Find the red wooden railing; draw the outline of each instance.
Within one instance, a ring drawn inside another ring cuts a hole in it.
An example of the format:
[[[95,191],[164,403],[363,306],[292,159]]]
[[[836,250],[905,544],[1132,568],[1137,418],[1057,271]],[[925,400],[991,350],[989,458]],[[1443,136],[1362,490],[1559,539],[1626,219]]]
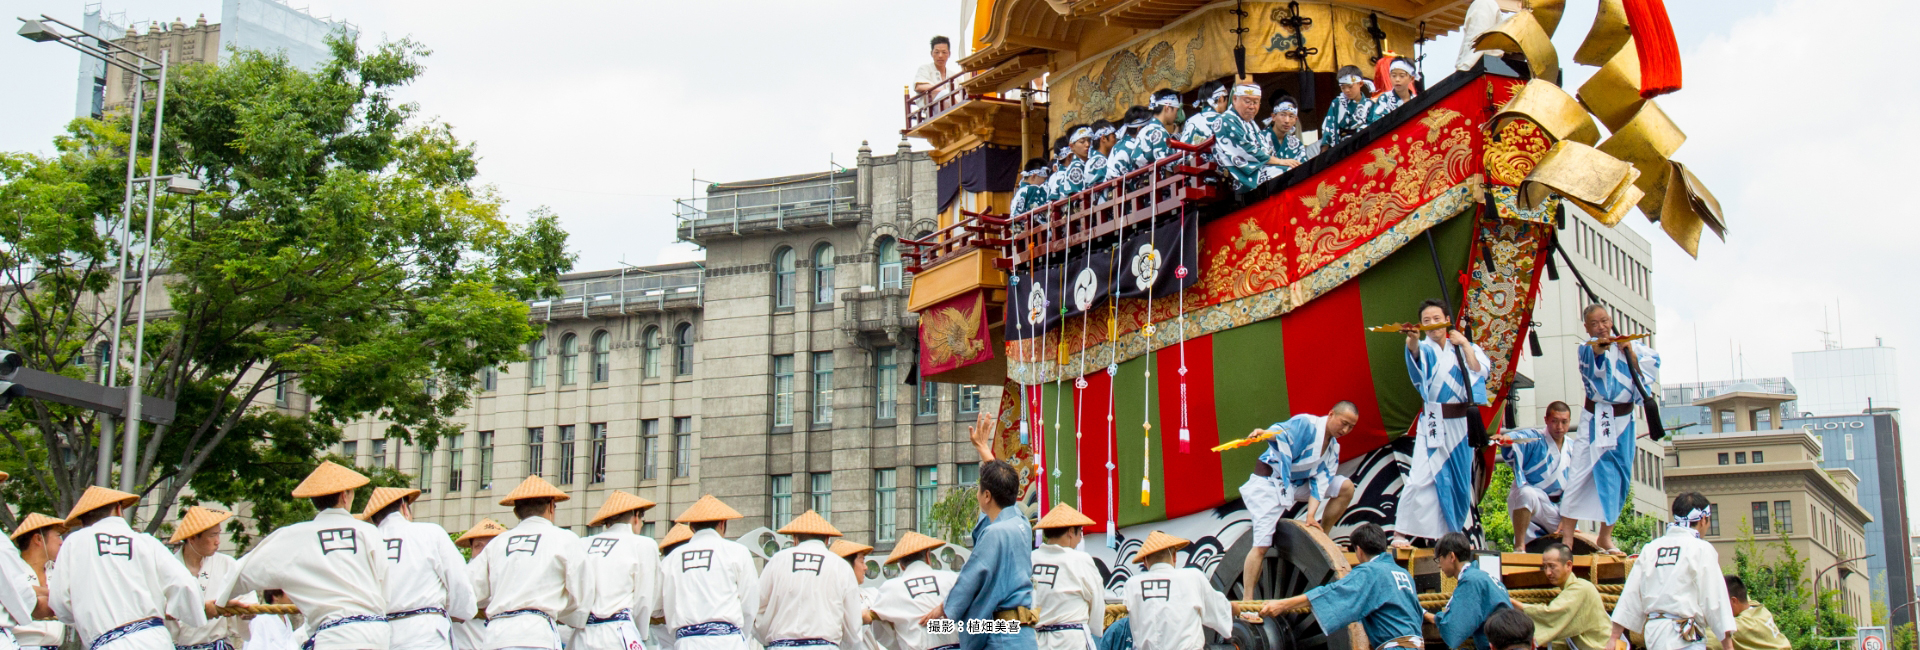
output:
[[[905,125],[903,133],[908,132],[968,101],[985,100],[1018,105],[1020,100],[969,93],[960,85],[976,73],[962,72],[929,87],[927,91],[920,93],[909,93],[904,97]],[[1020,90],[1032,96],[1035,105],[1044,106],[1047,100],[1046,90]]]
[[[1009,219],[995,215],[962,210],[962,219],[943,229],[930,233],[921,239],[899,238],[902,249],[902,258],[906,270],[913,273],[932,267],[971,251],[981,249],[1005,250],[1010,243],[1006,238]]]

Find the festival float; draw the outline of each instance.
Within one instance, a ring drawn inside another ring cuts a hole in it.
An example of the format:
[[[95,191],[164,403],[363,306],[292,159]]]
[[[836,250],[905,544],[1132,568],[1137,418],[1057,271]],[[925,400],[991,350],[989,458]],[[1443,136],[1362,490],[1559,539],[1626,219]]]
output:
[[[1502,422],[1540,281],[1555,269],[1556,232],[1572,209],[1614,227],[1635,207],[1692,256],[1708,230],[1724,240],[1724,220],[1713,197],[1674,155],[1685,137],[1653,98],[1680,88],[1678,49],[1660,0],[1600,0],[1595,21],[1571,61],[1599,69],[1577,89],[1559,86],[1561,60],[1549,38],[1562,26],[1560,0],[1529,1],[1468,38],[1483,53],[1472,67],[1429,82],[1396,111],[1252,191],[1237,193],[1209,156],[1211,141],[1184,145],[1154,164],[1022,214],[1009,214],[1016,168],[1043,153],[1067,125],[1114,119],[1161,87],[1181,91],[1189,104],[1201,84],[1248,74],[1271,97],[1289,93],[1301,105],[1303,127],[1318,125],[1335,94],[1334,71],[1347,64],[1384,75],[1383,56],[1421,57],[1421,43],[1464,27],[1468,0],[1345,0],[1334,2],[1211,2],[1204,0],[979,0],[967,4],[973,27],[962,74],[906,100],[905,135],[926,139],[939,166],[940,231],[902,244],[914,281],[908,307],[920,315],[920,370],[923,381],[1002,384],[996,451],[1022,468],[1036,517],[1056,502],[1070,503],[1096,521],[1086,542],[1114,590],[1136,569],[1124,561],[1155,528],[1195,541],[1181,559],[1212,574],[1218,588],[1235,598],[1251,522],[1236,494],[1264,445],[1213,449],[1297,413],[1321,414],[1343,399],[1359,405],[1360,425],[1341,441],[1342,471],[1356,482],[1355,500],[1338,526],[1324,533],[1284,520],[1262,578],[1262,596],[1287,597],[1345,574],[1350,558],[1333,542],[1364,521],[1390,527],[1421,401],[1407,377],[1402,336],[1368,333],[1369,326],[1413,320],[1422,299],[1442,298],[1494,364],[1481,416],[1492,430]],[[1311,615],[1296,614],[1235,631],[1239,647],[1372,648],[1357,624],[1344,631],[1320,631]],[[1537,555],[1508,554],[1503,573],[1509,587],[1542,586]],[[1575,566],[1601,584],[1623,580],[1624,562],[1586,555]],[[1425,591],[1445,591],[1428,553],[1402,551]],[[1478,482],[1484,491],[1493,452],[1484,450]]]

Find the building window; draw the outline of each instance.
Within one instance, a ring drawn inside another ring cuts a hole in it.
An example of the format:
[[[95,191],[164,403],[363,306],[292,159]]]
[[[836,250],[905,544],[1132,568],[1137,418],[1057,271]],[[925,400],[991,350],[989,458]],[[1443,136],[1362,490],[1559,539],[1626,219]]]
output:
[[[1763,451],[1756,450],[1751,452],[1751,459],[1752,463],[1759,464],[1764,462],[1764,458]]]
[[[481,371],[480,381],[481,387],[482,392],[491,392],[497,389],[498,372],[496,368],[489,366]]]
[[[546,337],[540,337],[529,345],[529,358],[528,367],[530,386],[535,387],[544,387],[546,382],[547,342]]]
[[[284,407],[288,406],[288,385],[290,381],[286,374],[280,373],[275,375],[274,392],[274,404],[279,407]]]
[[[653,537],[655,533],[655,522],[644,522],[640,529],[640,534],[649,537]]]
[[[371,467],[383,469],[387,467],[387,440],[383,438],[376,438],[371,441],[371,450],[372,456]]]
[[[773,357],[773,381],[774,403],[773,426],[789,426],[793,425],[794,405],[794,355],[778,355]]]
[[[1718,454],[1718,465],[1730,465],[1730,454],[1726,452],[1722,452]]]
[[[876,243],[877,261],[877,273],[880,290],[903,288],[903,267],[899,250],[893,237],[883,237]]]
[[[880,541],[893,541],[897,536],[896,490],[897,490],[896,468],[876,469],[874,482],[876,539]]]
[[[776,308],[792,308],[795,302],[796,256],[792,248],[782,247],[774,253],[774,295]]]
[[[831,424],[833,415],[833,383],[834,361],[832,352],[815,352],[812,357],[813,387],[813,419],[816,424]]]
[[[682,323],[677,326],[675,333],[676,374],[680,376],[691,375],[693,371],[694,357],[694,335],[693,326],[689,323]]]
[[[1720,514],[1720,510],[1717,505],[1709,503],[1709,510],[1715,514],[1709,518],[1709,527],[1708,536],[1720,536],[1720,521],[1722,517]]]
[[[832,512],[832,472],[818,472],[810,475],[810,486],[809,486],[812,509],[825,516]]]
[[[978,483],[979,465],[974,463],[963,463],[957,466],[957,485],[968,488],[972,488],[976,487]]]
[[[680,478],[691,477],[691,417],[676,417],[673,421],[675,444],[675,476]]]
[[[346,441],[341,444],[341,455],[347,459],[349,465],[358,466],[357,449],[357,441]]]
[[[939,383],[927,381],[922,377],[916,388],[916,416],[932,416],[937,415],[938,389]]]
[[[562,337],[561,346],[560,380],[562,385],[571,385],[577,382],[576,376],[579,352],[577,336],[570,333]]]
[[[660,377],[659,363],[662,345],[661,330],[656,326],[649,326],[645,331],[643,336],[644,346],[643,360],[644,376],[648,378]]]
[[[559,484],[571,484],[574,477],[575,462],[574,453],[574,425],[561,425],[558,432],[559,454]]]
[[[494,454],[493,443],[494,431],[480,431],[478,435],[478,458],[479,464],[478,469],[479,489],[484,490],[491,488],[491,481],[493,474],[493,462]]]
[[[1762,534],[1771,534],[1771,528],[1769,515],[1768,502],[1751,502],[1751,510],[1753,533],[1757,535]]]
[[[876,419],[890,420],[896,417],[896,393],[898,381],[898,370],[895,360],[895,349],[891,347],[882,347],[875,350],[876,366],[875,382]]]
[[[592,341],[592,381],[596,383],[603,383],[608,381],[610,376],[610,366],[611,338],[609,333],[605,331],[595,332]]]
[[[97,369],[94,375],[96,383],[105,383],[113,362],[112,355],[112,347],[106,340],[96,343],[95,356]]]
[[[448,493],[460,492],[463,478],[463,452],[464,434],[455,434],[450,437],[449,456]]]
[[[542,475],[544,471],[544,427],[532,427],[527,430],[528,450],[528,475]]]
[[[1792,519],[1791,502],[1783,500],[1774,502],[1774,520],[1773,522],[1779,533],[1784,534],[1793,534]]]
[[[650,480],[657,478],[657,462],[659,427],[660,421],[655,419],[641,421],[642,433],[642,452],[640,461],[641,479]]]
[[[814,249],[813,262],[813,278],[815,298],[815,304],[832,304],[835,287],[834,274],[834,248],[829,244],[821,244]]]
[[[960,413],[977,413],[980,409],[980,386],[973,384],[963,384],[958,387],[958,394],[957,401]]]
[[[432,480],[432,451],[424,448],[419,451],[418,478],[417,488],[424,493],[430,493]]]
[[[933,505],[936,499],[938,467],[934,466],[915,467],[914,499],[914,510],[917,530],[924,534],[933,535]]]
[[[1855,460],[1855,455],[1854,434],[1849,433],[1844,436],[1845,459],[1850,461]]]
[[[770,515],[772,522],[776,527],[781,526],[793,519],[792,506],[792,475],[777,475],[771,477],[771,492]]]
[[[1735,452],[1735,464],[1747,464],[1747,452]]]
[[[590,424],[591,450],[591,472],[590,483],[605,483],[607,475],[607,424],[603,423]]]

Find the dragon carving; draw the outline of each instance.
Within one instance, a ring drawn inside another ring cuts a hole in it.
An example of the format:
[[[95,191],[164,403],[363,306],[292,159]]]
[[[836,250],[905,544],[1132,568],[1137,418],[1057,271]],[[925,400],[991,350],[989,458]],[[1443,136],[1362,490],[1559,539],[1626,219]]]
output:
[[[1204,46],[1204,32],[1200,32],[1187,42],[1185,68],[1176,68],[1177,55],[1171,41],[1159,41],[1149,49],[1144,60],[1131,48],[1111,55],[1096,75],[1091,72],[1076,78],[1071,98],[1077,109],[1061,114],[1060,125],[1120,114],[1134,99],[1164,87],[1181,90],[1191,86],[1200,49]]]

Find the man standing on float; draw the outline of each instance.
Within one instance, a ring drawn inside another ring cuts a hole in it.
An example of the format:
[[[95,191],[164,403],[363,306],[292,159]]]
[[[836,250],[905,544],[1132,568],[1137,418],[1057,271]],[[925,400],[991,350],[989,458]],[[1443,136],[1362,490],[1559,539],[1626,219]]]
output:
[[[1563,540],[1570,539],[1577,519],[1602,522],[1596,546],[1604,552],[1619,554],[1610,534],[1628,495],[1636,438],[1634,406],[1644,398],[1643,387],[1650,387],[1658,379],[1659,355],[1649,347],[1633,341],[1613,341],[1613,321],[1605,305],[1591,304],[1582,311],[1582,320],[1591,340],[1578,349],[1580,375],[1586,396],[1580,429],[1568,443],[1568,479],[1561,506],[1562,518],[1557,532]]]
[[[1411,546],[1411,537],[1436,540],[1448,533],[1463,531],[1472,517],[1472,450],[1465,446],[1473,409],[1486,402],[1486,381],[1490,364],[1483,350],[1449,325],[1452,321],[1444,303],[1428,299],[1419,308],[1420,326],[1438,326],[1423,333],[1418,327],[1407,326],[1406,358],[1409,374],[1424,403],[1418,418],[1411,467],[1396,510],[1394,546]]]

